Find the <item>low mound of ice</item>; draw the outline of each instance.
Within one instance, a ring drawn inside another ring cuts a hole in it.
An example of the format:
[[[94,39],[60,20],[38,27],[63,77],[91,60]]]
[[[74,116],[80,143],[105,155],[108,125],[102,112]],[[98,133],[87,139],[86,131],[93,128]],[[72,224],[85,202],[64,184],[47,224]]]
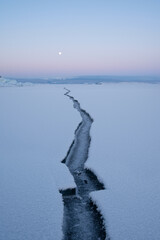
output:
[[[19,81],[12,79],[13,80],[9,79],[8,79],[1,77],[0,78],[0,87],[8,87],[21,86],[25,86],[32,85],[32,83],[25,83],[17,82]]]

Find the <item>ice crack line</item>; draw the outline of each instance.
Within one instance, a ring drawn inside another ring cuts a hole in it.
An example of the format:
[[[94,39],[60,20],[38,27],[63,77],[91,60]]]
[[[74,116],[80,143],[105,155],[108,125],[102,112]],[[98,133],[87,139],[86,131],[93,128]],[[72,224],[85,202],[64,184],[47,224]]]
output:
[[[66,164],[70,172],[74,178],[76,185],[76,189],[69,189],[59,191],[62,193],[64,205],[63,230],[64,235],[63,240],[100,240],[109,239],[105,229],[103,216],[101,214],[98,210],[96,205],[94,204],[89,195],[90,192],[104,189],[104,184],[98,180],[97,176],[89,169],[87,169],[83,166],[88,158],[89,149],[91,140],[90,134],[90,130],[93,120],[89,114],[84,110],[80,106],[79,102],[70,95],[70,90],[65,88],[66,92],[65,95],[71,99],[73,103],[74,108],[81,114],[82,120],[75,131],[75,136],[73,141],[68,151],[66,156],[62,162]]]

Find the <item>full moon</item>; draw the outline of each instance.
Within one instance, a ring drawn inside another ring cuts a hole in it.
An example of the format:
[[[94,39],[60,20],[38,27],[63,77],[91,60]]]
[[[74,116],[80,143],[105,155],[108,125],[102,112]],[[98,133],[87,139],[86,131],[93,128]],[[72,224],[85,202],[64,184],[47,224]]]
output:
[[[62,52],[57,53],[60,55],[62,55]]]

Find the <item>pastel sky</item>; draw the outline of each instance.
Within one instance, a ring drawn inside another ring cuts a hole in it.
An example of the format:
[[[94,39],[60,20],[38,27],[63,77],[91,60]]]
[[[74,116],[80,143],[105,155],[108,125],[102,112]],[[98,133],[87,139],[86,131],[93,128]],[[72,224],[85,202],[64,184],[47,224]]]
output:
[[[14,77],[60,77],[82,75],[160,75],[160,0],[0,0],[0,75]],[[61,50],[62,54],[58,54]]]

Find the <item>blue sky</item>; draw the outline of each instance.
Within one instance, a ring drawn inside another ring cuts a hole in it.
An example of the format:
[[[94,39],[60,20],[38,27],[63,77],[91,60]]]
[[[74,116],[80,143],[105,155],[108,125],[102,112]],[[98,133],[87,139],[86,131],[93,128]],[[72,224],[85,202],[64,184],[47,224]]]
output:
[[[156,0],[122,0],[110,0],[88,1],[62,0],[55,1],[45,0],[32,0],[25,1],[21,0],[0,0],[0,27],[1,31],[0,44],[0,75],[18,77],[45,77],[85,75],[148,75],[160,75],[160,1]],[[57,52],[62,51],[61,57]]]

